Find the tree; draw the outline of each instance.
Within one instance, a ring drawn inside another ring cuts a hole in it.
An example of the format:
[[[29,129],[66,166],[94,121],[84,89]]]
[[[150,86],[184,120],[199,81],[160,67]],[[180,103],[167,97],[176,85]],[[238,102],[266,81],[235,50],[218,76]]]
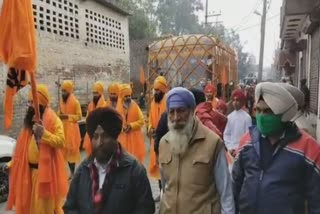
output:
[[[159,31],[163,34],[171,34],[178,35],[195,33],[199,33],[201,29],[201,26],[199,22],[197,12],[203,10],[203,6],[201,0],[158,0],[156,11],[156,15],[159,23]]]
[[[154,0],[121,0],[119,1],[118,2],[118,6],[124,10],[129,12],[131,16],[129,18],[129,31],[130,39],[133,40],[139,39],[152,38],[156,36],[156,25],[157,25],[155,21],[152,17],[152,14],[154,14],[154,9],[153,3],[154,5]]]

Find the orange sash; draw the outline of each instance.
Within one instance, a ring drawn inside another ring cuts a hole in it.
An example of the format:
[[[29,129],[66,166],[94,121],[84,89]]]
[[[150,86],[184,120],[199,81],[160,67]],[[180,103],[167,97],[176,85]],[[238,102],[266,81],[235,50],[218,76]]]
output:
[[[65,156],[68,160],[68,156],[73,156],[78,153],[79,153],[79,150],[81,138],[79,126],[76,122],[81,119],[81,109],[79,101],[76,98],[73,94],[70,94],[70,95],[66,103],[62,101],[60,101],[60,113],[63,114],[70,115],[68,119],[64,120],[62,120],[64,128],[65,138],[65,146],[64,150]],[[80,112],[78,112],[78,109],[80,109]],[[79,161],[81,160],[76,160]]]
[[[90,102],[90,103],[87,110],[87,116],[86,114],[87,118],[90,113],[91,112],[97,108],[101,107],[105,107],[106,105],[105,99],[103,95],[101,95],[101,97],[98,102],[96,108],[93,102]],[[87,156],[90,156],[92,152],[92,147],[90,139],[88,134],[86,133],[84,140],[83,146],[86,152]]]
[[[40,153],[39,160],[39,170],[38,174],[39,178],[38,177],[39,183],[39,198],[65,198],[67,194],[68,190],[68,179],[65,164],[64,158],[61,149],[56,149],[44,143],[40,142],[39,149]],[[43,124],[46,130],[54,134],[56,122],[58,118],[54,111],[48,107],[43,116]]]
[[[23,128],[20,133],[18,137],[14,154],[12,160],[12,165],[10,169],[9,184],[9,194],[7,204],[7,210],[11,210],[14,206],[17,214],[28,214],[30,207],[31,203],[30,198],[31,200],[32,184],[31,173],[30,168],[28,162],[28,149],[32,134],[31,129]]]
[[[166,111],[166,101],[165,96],[161,101],[160,103],[155,103],[155,101],[152,101],[149,114],[149,127],[147,128],[152,129],[150,128],[156,129],[158,125],[158,123],[162,114],[162,113]],[[151,138],[150,153],[150,162],[148,171],[151,176],[157,179],[160,179],[160,174],[158,166],[156,162],[156,155],[154,151],[154,140],[155,139]]]
[[[127,151],[134,156],[142,163],[144,162],[145,154],[145,147],[143,134],[141,129],[144,124],[143,117],[143,115],[139,107],[136,102],[132,100],[130,105],[129,110],[127,110],[122,106],[118,105],[118,111],[122,117],[123,119],[123,127],[127,126],[125,125],[129,125],[133,128],[128,133],[122,132],[121,133],[118,139],[121,144],[126,150]],[[140,123],[140,121],[143,121],[143,122]]]

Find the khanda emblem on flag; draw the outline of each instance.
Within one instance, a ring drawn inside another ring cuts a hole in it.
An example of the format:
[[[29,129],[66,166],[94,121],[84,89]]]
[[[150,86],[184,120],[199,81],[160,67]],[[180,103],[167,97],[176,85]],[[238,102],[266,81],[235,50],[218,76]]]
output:
[[[10,68],[7,75],[7,83],[6,81],[7,87],[8,87],[14,90],[15,90],[15,92],[19,91],[19,90],[28,84],[27,72],[24,70],[19,70],[14,68]]]

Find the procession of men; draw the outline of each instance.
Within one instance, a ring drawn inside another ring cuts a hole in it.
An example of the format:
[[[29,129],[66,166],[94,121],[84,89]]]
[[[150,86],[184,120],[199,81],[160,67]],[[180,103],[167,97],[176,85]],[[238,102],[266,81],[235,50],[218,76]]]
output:
[[[34,102],[30,92],[26,114],[18,137],[13,159],[7,165],[10,175],[10,185],[7,209],[14,210],[16,214],[98,214],[113,213],[117,214],[140,213],[153,214],[156,210],[155,204],[160,201],[160,214],[232,214],[236,213],[247,214],[320,213],[320,146],[312,135],[313,133],[306,121],[302,120],[305,103],[304,94],[297,88],[286,83],[277,83],[265,82],[254,86],[254,117],[246,105],[248,92],[240,87],[234,90],[230,99],[233,110],[229,115],[224,115],[228,100],[215,98],[215,85],[211,82],[203,90],[175,87],[170,90],[166,78],[160,75],[154,81],[153,87],[154,91],[148,115],[148,123],[144,124],[146,116],[132,97],[133,92],[130,84],[112,83],[108,85],[108,95],[105,99],[105,84],[99,80],[92,87],[92,97],[86,115],[86,133],[84,145],[86,152],[86,158],[80,162],[80,132],[77,124],[82,115],[79,102],[74,93],[75,87],[73,81],[67,80],[61,84],[61,98],[58,111],[54,112],[50,106],[50,94],[46,86],[41,83],[36,87],[42,124],[34,121],[35,109]],[[150,182],[153,178],[158,181],[161,194],[153,196]],[[149,165],[145,165],[145,156],[150,156]],[[150,151],[147,151],[145,142],[149,143]],[[147,135],[143,135],[143,129],[147,130]]]

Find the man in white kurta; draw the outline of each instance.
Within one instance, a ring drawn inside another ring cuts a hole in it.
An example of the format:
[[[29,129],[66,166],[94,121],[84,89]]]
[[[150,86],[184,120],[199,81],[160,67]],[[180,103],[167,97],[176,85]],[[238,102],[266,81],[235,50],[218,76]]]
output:
[[[243,109],[245,102],[245,96],[242,90],[235,90],[232,95],[233,105],[234,109],[235,109],[232,113],[228,115],[228,120],[224,133],[224,138],[225,144],[229,152],[233,155],[234,155],[235,151],[238,147],[242,136],[249,131],[249,127],[252,126],[252,120],[249,114]]]

